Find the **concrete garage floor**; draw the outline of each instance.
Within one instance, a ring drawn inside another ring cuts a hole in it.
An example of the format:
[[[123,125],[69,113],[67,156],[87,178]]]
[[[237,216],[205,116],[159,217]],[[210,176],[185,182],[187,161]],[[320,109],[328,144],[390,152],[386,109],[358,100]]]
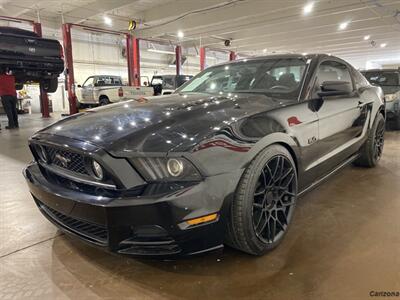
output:
[[[228,248],[222,253],[170,262],[131,259],[108,254],[61,234],[39,213],[30,196],[21,173],[22,169],[31,158],[27,145],[27,138],[34,132],[54,120],[41,120],[38,114],[21,118],[21,130],[9,132],[4,130],[4,117],[0,137],[0,299],[128,299],[214,299],[229,298],[270,299],[368,299],[370,291],[400,291],[400,132],[387,132],[384,154],[380,166],[374,169],[347,168],[312,192],[300,199],[290,231],[281,246],[271,253],[263,257],[255,258]]]

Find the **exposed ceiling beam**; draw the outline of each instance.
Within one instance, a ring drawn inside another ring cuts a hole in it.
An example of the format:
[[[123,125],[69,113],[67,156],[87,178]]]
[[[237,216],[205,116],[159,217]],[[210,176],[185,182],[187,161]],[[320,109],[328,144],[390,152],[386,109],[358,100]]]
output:
[[[158,27],[146,29],[142,29],[138,31],[138,37],[153,37],[168,33],[174,33],[179,29],[187,31],[197,28],[204,28],[213,24],[214,28],[218,28],[219,25],[222,24],[228,20],[233,20],[236,22],[236,26],[240,26],[241,22],[246,19],[252,18],[255,16],[265,15],[265,12],[278,11],[289,8],[282,8],[282,4],[278,1],[260,1],[248,0],[243,2],[235,2],[234,4],[227,6],[213,9],[209,11],[195,14],[188,17],[177,20],[164,25],[160,28]],[[300,0],[293,0],[288,3],[296,3],[295,7],[298,6],[304,1]]]
[[[193,1],[181,0],[177,0],[172,3],[167,3],[163,5],[155,7],[146,11],[142,13],[143,22],[149,25],[155,25],[163,22],[167,20],[171,20],[175,18],[178,18],[193,12],[205,9],[211,9],[219,7],[220,5],[232,3],[237,0],[209,0]]]

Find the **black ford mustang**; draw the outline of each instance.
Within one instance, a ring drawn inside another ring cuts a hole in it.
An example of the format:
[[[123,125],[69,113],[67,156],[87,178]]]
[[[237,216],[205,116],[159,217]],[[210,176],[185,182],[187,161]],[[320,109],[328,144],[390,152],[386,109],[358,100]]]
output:
[[[352,162],[360,166],[373,167],[381,157],[384,139],[385,110],[382,89],[370,85],[362,75],[346,62],[329,55],[281,55],[235,61],[206,69],[171,95],[126,102],[92,110],[66,118],[36,133],[30,140],[30,147],[35,159],[24,171],[32,195],[41,212],[60,229],[84,240],[122,254],[161,256],[191,255],[221,248],[224,243],[251,254],[260,255],[278,245],[287,231],[299,196],[342,167]]]

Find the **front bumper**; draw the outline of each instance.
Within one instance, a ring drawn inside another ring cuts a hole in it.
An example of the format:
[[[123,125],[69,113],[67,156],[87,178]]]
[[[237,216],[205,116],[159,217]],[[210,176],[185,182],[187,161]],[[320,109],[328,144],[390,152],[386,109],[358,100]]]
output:
[[[44,176],[38,164],[32,163],[23,171],[33,197],[41,212],[54,224],[63,231],[90,243],[117,253],[138,256],[144,256],[171,257],[197,254],[222,248],[225,230],[225,222],[228,212],[228,208],[241,172],[212,176],[199,183],[177,188],[163,185],[148,185],[145,190],[136,195],[128,194],[114,196],[108,192],[103,194],[100,190],[93,195],[54,184]],[[213,213],[219,213],[217,220],[190,227],[185,221]]]

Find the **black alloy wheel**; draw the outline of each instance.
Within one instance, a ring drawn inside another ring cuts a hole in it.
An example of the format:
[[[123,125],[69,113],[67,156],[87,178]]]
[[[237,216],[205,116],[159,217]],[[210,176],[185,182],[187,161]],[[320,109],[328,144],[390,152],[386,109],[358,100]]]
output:
[[[281,238],[285,232],[292,217],[294,209],[296,194],[296,176],[295,171],[289,160],[285,156],[277,155],[268,161],[261,173],[254,193],[253,208],[253,224],[256,235],[259,239],[265,243],[273,243]]]
[[[232,201],[229,219],[227,229],[226,244],[253,255],[261,255],[273,249],[281,242],[287,231],[294,213],[297,196],[297,172],[295,163],[292,156],[286,148],[280,145],[274,144],[264,149],[252,160],[250,164],[244,172],[237,188],[234,200]]]
[[[375,118],[373,125],[369,131],[367,140],[361,148],[359,152],[359,156],[354,163],[356,166],[367,167],[371,168],[376,166],[382,156],[384,145],[385,123],[385,119],[383,115],[379,112]]]
[[[383,150],[384,142],[385,124],[384,122],[380,122],[377,127],[375,135],[374,144],[374,159],[377,161],[381,158]]]

